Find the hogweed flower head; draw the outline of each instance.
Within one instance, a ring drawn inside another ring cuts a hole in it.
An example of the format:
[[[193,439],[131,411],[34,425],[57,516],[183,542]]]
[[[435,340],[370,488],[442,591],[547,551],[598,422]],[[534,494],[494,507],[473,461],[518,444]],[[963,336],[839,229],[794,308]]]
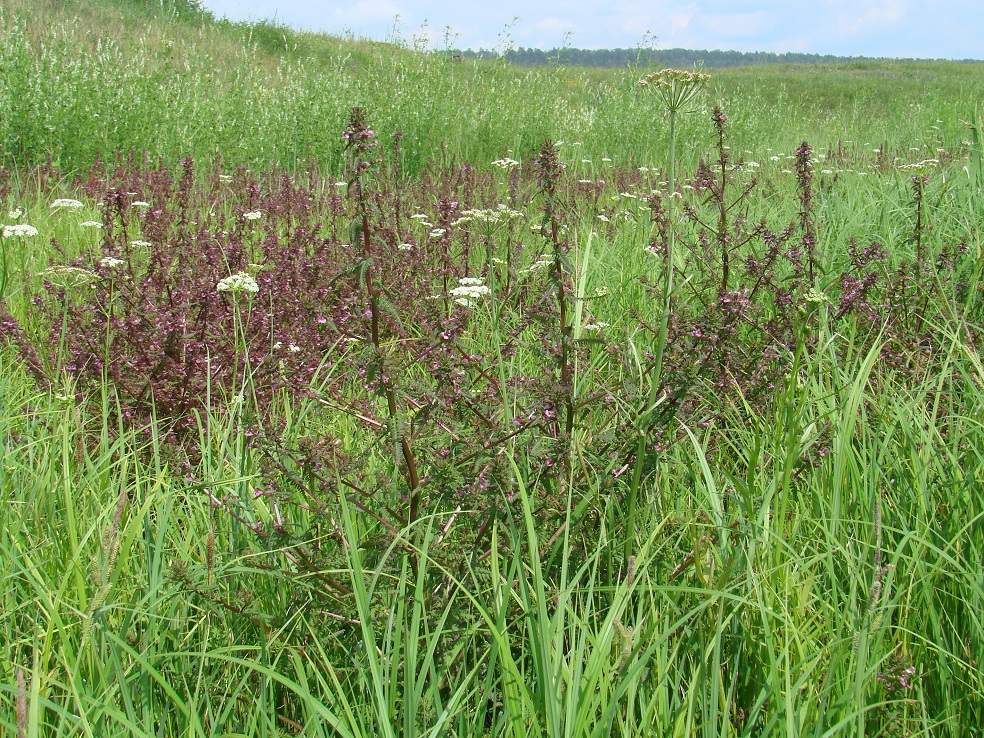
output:
[[[244,292],[254,294],[259,291],[259,286],[252,276],[244,272],[240,272],[220,280],[216,287],[217,292],[229,292],[235,295]]]
[[[487,295],[491,292],[490,288],[484,284],[484,280],[479,278],[466,277],[459,279],[459,286],[450,290],[448,294],[454,299],[455,303],[469,308],[474,306],[479,300]]]
[[[491,162],[492,166],[505,170],[509,170],[520,166],[520,162],[508,157],[503,157],[505,158],[498,159]]]
[[[242,217],[246,220],[254,221],[260,219],[263,215],[262,211],[258,210],[244,213]]]
[[[38,230],[33,226],[26,224],[17,224],[13,225],[5,225],[3,228],[3,238],[20,237],[32,237],[38,235]]]
[[[513,219],[523,217],[523,213],[512,209],[501,203],[496,208],[486,209],[471,209],[463,211],[458,219],[451,224],[455,226],[466,226],[470,224],[482,231],[496,230],[499,226],[508,222]]]
[[[84,207],[84,204],[78,200],[66,198],[58,198],[53,201],[50,207],[53,209],[68,209],[75,210]]]
[[[638,85],[651,91],[669,112],[675,113],[683,110],[689,106],[698,96],[710,79],[709,75],[698,70],[663,69],[649,74],[639,80]]]

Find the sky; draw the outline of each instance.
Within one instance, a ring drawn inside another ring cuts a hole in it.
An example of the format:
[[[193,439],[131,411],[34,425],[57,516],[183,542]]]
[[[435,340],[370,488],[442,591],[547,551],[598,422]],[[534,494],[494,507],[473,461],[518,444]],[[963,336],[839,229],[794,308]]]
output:
[[[274,20],[298,28],[382,40],[426,40],[431,47],[482,48],[526,47],[631,48],[654,45],[658,48],[718,49],[744,51],[798,52],[855,56],[984,59],[984,0],[694,0],[495,0],[491,2],[470,2],[459,0],[203,0],[205,8],[233,20]]]

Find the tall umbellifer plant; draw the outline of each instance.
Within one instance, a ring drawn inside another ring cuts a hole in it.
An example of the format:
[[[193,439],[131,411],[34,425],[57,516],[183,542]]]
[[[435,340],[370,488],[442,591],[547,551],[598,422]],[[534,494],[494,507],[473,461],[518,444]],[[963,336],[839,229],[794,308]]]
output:
[[[668,224],[662,290],[663,302],[656,347],[654,364],[650,372],[650,384],[647,404],[643,411],[634,469],[628,496],[627,527],[625,541],[625,556],[629,556],[633,545],[637,499],[645,464],[646,449],[651,413],[656,404],[663,371],[663,358],[666,346],[674,286],[675,250],[674,201],[679,196],[676,190],[676,129],[678,116],[692,108],[709,80],[709,75],[697,70],[665,69],[648,74],[638,81],[640,87],[651,92],[668,117],[669,129],[667,220]]]

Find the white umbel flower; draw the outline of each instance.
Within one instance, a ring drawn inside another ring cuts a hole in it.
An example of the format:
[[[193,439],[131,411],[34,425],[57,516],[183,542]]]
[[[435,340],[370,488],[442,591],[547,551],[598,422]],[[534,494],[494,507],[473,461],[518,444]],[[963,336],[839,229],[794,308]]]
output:
[[[246,292],[252,294],[259,292],[259,286],[252,276],[244,272],[239,272],[223,279],[217,284],[216,289],[219,292],[229,292],[235,294]]]
[[[3,228],[3,238],[20,237],[30,237],[38,235],[38,230],[33,226],[26,224],[17,224],[13,225],[5,225]]]
[[[262,211],[255,211],[247,212],[243,214],[243,219],[252,221],[260,219],[263,215]]]
[[[470,308],[475,306],[475,304],[491,292],[490,288],[484,284],[484,280],[480,278],[464,277],[459,280],[459,286],[449,291],[449,296],[453,298],[455,303],[462,306]]]
[[[68,209],[75,210],[84,207],[84,204],[78,200],[67,198],[58,198],[53,201],[50,207],[53,209]]]

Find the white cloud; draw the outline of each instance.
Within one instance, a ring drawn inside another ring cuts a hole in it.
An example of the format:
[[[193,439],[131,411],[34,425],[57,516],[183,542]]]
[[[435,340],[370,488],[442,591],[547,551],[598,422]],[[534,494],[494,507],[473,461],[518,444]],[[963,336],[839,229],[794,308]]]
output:
[[[840,8],[837,12],[835,26],[837,34],[850,35],[863,33],[871,29],[882,29],[886,26],[895,26],[907,16],[907,3],[903,0],[868,0],[863,2],[837,3]]]

